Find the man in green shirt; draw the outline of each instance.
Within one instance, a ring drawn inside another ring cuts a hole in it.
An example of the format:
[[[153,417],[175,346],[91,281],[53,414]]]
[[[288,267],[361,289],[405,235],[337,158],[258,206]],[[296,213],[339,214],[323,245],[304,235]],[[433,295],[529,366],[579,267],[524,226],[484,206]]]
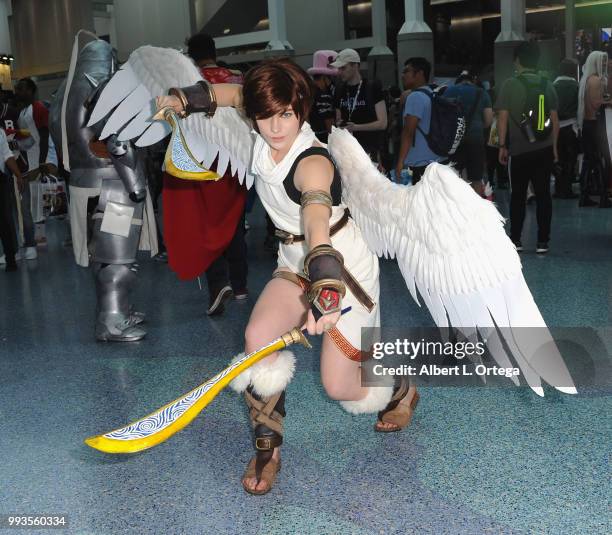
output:
[[[517,75],[504,82],[495,106],[498,112],[499,160],[502,165],[507,165],[512,189],[510,209],[511,238],[518,250],[522,251],[521,236],[526,207],[526,194],[530,180],[536,196],[536,210],[538,229],[536,253],[542,254],[547,253],[552,213],[552,202],[550,190],[550,178],[554,162],[558,162],[557,143],[559,128],[557,93],[551,83],[540,76],[536,71],[539,60],[539,48],[536,42],[523,42],[516,48],[514,61]],[[531,117],[537,122],[537,126],[532,122]]]

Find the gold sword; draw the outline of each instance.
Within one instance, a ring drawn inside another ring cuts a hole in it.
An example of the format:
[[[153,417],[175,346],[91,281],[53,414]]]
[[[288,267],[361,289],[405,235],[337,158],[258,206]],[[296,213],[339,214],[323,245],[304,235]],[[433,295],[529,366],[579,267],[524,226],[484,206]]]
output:
[[[308,348],[312,347],[300,329],[296,327],[256,351],[249,354],[229,366],[209,380],[182,396],[144,417],[127,425],[104,434],[90,437],[84,441],[89,447],[108,453],[135,453],[155,446],[163,442],[185,427],[235,378],[248,368],[271,354],[297,343]],[[346,307],[341,313],[349,312],[352,307]]]

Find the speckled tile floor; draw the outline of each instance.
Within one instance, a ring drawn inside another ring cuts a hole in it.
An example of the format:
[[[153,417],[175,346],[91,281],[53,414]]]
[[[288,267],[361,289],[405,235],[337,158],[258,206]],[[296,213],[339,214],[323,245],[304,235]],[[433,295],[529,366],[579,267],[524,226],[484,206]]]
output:
[[[212,319],[204,315],[208,296],[193,282],[179,282],[166,266],[143,258],[135,303],[148,314],[148,338],[133,345],[100,344],[93,341],[94,288],[88,271],[75,266],[69,251],[59,245],[65,231],[62,221],[48,223],[50,243],[37,260],[21,264],[18,274],[0,273],[0,513],[65,513],[71,525],[62,532],[78,534],[319,534],[607,534],[612,533],[610,471],[612,389],[609,382],[572,397],[548,392],[544,400],[522,388],[425,388],[412,426],[405,432],[388,436],[372,433],[372,417],[351,417],[325,396],[319,381],[316,353],[298,349],[298,372],[288,394],[283,470],[273,492],[260,498],[244,494],[239,479],[251,454],[246,416],[238,396],[225,391],[186,430],[154,449],[131,456],[109,456],[90,449],[81,442],[87,436],[109,430],[141,416],[192,388],[220,369],[238,351],[250,310],[274,266],[274,259],[262,250],[263,218],[259,208],[251,217],[249,301],[231,303],[223,317]],[[595,327],[600,336],[599,360],[609,361],[609,304],[612,267],[612,210],[578,209],[574,201],[555,201],[551,253],[543,259],[528,251],[522,256],[526,278],[549,325]],[[400,326],[432,324],[430,318],[412,302],[394,262],[382,261],[382,323]],[[527,249],[535,246],[534,206],[530,206],[523,242]]]

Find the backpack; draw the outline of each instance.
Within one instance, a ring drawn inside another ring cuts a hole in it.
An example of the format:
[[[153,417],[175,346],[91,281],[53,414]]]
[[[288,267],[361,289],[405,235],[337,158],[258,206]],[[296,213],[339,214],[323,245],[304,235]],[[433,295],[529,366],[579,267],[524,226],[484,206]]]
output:
[[[531,84],[524,76],[520,75],[516,77],[524,87],[526,94],[526,99],[523,109],[521,122],[518,125],[525,138],[531,143],[548,139],[552,132],[552,122],[550,116],[550,111],[547,107],[546,96],[547,82],[546,78],[542,77],[538,85]]]
[[[466,132],[466,123],[461,104],[457,99],[451,98],[446,98],[434,92],[430,92],[424,89],[416,89],[415,91],[426,94],[431,100],[431,116],[429,133],[425,134],[421,128],[417,126],[418,130],[423,134],[431,151],[438,155],[443,157],[453,155],[457,150]]]

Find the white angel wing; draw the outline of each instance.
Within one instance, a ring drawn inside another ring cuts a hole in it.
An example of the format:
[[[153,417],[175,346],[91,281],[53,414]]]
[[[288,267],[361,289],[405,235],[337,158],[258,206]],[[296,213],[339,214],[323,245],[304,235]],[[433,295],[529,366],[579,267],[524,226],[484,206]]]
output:
[[[412,296],[418,304],[417,289],[438,327],[456,327],[470,339],[479,332],[498,364],[503,367],[511,366],[510,358],[503,346],[499,333],[532,389],[540,396],[544,394],[540,377],[564,393],[576,393],[573,381],[524,280],[518,255],[503,227],[503,218],[492,203],[479,197],[449,166],[431,163],[419,184],[409,187],[394,184],[379,173],[353,136],[344,130],[333,129],[328,146],[342,176],[343,198],[370,248],[379,255],[395,257]]]
[[[155,96],[166,95],[169,88],[190,86],[203,79],[199,70],[189,58],[173,49],[144,46],[134,51],[127,61],[108,83],[102,92],[90,117],[89,126],[105,118],[106,122],[101,135],[101,139],[117,133],[120,140],[136,139],[136,146],[146,146],[156,143],[170,133],[170,126],[164,121],[152,121],[151,117],[155,112]],[[248,188],[252,185],[254,177],[248,173],[254,141],[247,123],[234,108],[218,108],[213,118],[208,118],[203,114],[193,114],[181,122],[181,128],[188,146],[195,158],[207,167],[218,157],[217,172],[222,175],[229,166],[242,184],[246,179]]]

